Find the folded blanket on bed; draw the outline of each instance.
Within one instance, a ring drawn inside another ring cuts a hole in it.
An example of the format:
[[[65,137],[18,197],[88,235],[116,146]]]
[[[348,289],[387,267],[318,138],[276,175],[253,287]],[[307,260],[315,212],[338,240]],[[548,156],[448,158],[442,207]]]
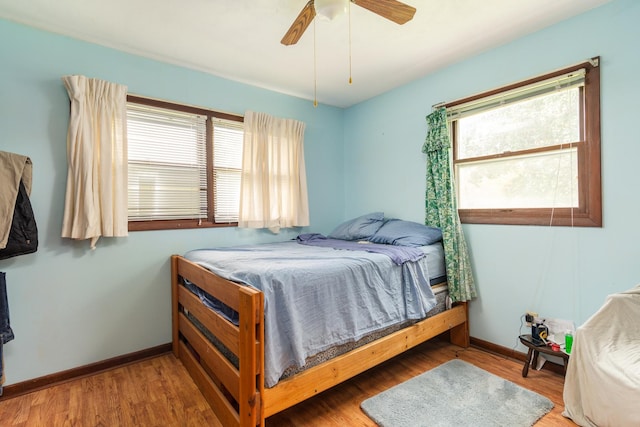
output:
[[[408,261],[416,261],[424,257],[425,253],[421,249],[414,247],[379,244],[367,242],[363,243],[355,241],[349,241],[337,239],[332,239],[318,233],[310,233],[297,236],[298,243],[306,245],[315,246],[328,247],[336,249],[349,250],[357,250],[386,255],[397,265],[401,265]]]

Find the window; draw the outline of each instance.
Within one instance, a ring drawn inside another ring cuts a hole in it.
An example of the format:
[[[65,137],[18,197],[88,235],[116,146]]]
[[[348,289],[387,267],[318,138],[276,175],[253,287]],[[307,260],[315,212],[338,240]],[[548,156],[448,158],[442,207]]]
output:
[[[453,160],[457,189],[459,215],[463,223],[602,226],[601,202],[600,159],[599,57],[591,61],[483,94],[446,104],[453,144]]]
[[[243,135],[243,117],[198,108],[143,98],[129,95],[127,107],[128,157],[128,213],[130,230],[168,229],[237,225],[239,204]]]

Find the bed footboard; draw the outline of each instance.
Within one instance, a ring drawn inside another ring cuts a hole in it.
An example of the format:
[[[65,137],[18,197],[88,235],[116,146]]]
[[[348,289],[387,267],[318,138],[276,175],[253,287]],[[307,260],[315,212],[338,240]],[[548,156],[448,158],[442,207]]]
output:
[[[223,425],[228,426],[247,426],[264,425],[262,397],[263,393],[264,352],[263,299],[261,292],[220,278],[175,254],[172,258],[173,352],[181,360]],[[235,325],[220,315],[202,305],[199,299],[183,286],[180,277],[188,280],[239,313],[239,325]],[[211,344],[207,338],[194,324],[193,317],[208,331],[219,340],[224,347],[238,359],[237,367],[215,346]]]

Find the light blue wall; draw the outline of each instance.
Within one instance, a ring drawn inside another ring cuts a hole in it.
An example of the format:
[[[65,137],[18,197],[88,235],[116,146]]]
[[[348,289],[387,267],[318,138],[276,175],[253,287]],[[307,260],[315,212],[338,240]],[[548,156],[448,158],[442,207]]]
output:
[[[343,154],[343,109],[323,106],[314,108],[311,102],[214,77],[206,74],[142,58],[0,20],[0,150],[28,155],[34,163],[32,202],[39,230],[40,245],[37,253],[0,261],[0,270],[7,273],[11,321],[16,338],[4,347],[7,385],[171,342],[169,255],[193,248],[291,238],[297,231],[285,232],[276,237],[268,233],[227,228],[219,229],[133,232],[128,238],[100,240],[96,251],[88,251],[88,242],[74,242],[60,239],[66,180],[66,136],[69,112],[69,100],[61,80],[62,75],[80,74],[125,84],[131,93],[196,105],[239,114],[249,109],[306,122],[305,144],[311,223],[311,229],[327,233],[344,217],[342,160]]]
[[[516,347],[521,315],[527,310],[534,310],[543,316],[573,320],[580,325],[599,308],[608,294],[628,289],[640,282],[640,226],[637,221],[637,213],[640,209],[640,197],[635,189],[640,179],[640,170],[637,166],[640,150],[637,126],[640,109],[637,99],[637,71],[640,67],[638,44],[640,40],[640,3],[635,0],[619,0],[454,65],[345,111],[345,177],[347,217],[373,210],[383,210],[389,215],[424,221],[424,189],[425,157],[420,151],[427,131],[424,119],[435,103],[458,99],[574,64],[595,56],[601,56],[601,94],[603,212],[604,224],[603,228],[589,228],[475,225],[464,225],[479,291],[479,298],[470,304],[471,336],[510,348]]]

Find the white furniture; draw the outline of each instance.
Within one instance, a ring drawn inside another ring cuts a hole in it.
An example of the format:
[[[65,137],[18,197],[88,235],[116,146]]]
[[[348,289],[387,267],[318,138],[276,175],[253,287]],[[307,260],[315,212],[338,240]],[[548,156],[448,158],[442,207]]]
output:
[[[640,284],[628,291],[608,296],[604,305],[576,331],[571,357],[565,380],[564,393],[565,408],[563,415],[571,419],[580,426],[617,427],[640,426],[640,326]]]

